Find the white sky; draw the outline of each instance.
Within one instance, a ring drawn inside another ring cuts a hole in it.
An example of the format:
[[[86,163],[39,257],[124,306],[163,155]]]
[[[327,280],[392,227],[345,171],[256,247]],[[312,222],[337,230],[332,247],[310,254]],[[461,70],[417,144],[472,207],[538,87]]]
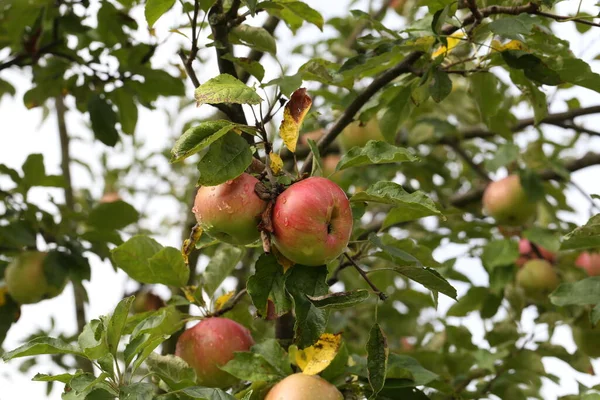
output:
[[[23,106],[22,95],[30,86],[30,76],[15,69],[1,71],[0,76],[17,86],[17,96],[13,98],[5,96],[0,100],[0,137],[4,140],[0,150],[0,162],[18,170],[30,153],[43,153],[48,173],[60,174],[60,156],[56,120],[52,115],[41,125],[41,109],[28,110]],[[13,349],[37,329],[49,329],[51,318],[55,320],[56,332],[74,333],[76,329],[72,291],[70,285],[60,296],[40,303],[23,307],[21,319],[12,327],[4,344],[4,349]],[[114,272],[110,264],[92,258],[92,283],[86,283],[90,300],[87,310],[88,319],[109,313],[127,290],[127,277],[122,271]],[[36,372],[47,373],[58,373],[47,360],[23,374],[18,371],[19,360],[8,364],[0,363],[0,400],[8,400],[16,398],[33,399],[45,399],[46,384],[29,381]],[[544,362],[548,371],[562,378],[560,385],[547,382],[544,388],[544,399],[554,399],[560,395],[577,392],[576,379],[589,386],[600,383],[600,378],[577,373],[560,361],[548,358]],[[169,127],[164,113],[141,109],[136,135],[146,141],[149,149],[163,148],[165,138],[178,128]],[[288,29],[282,26],[277,31],[278,56],[293,71],[306,60],[288,53],[299,42],[310,42],[322,34],[314,26],[306,25],[298,32],[296,41]],[[593,29],[583,36],[577,34],[572,23],[559,24],[558,36],[571,41],[573,51],[588,61],[595,57],[593,40],[598,31]],[[561,99],[578,96],[583,106],[600,104],[600,94],[583,89],[573,89],[554,101],[552,111],[562,111],[565,107]],[[471,277],[475,284],[487,285],[487,277],[478,259],[461,258],[457,263],[457,269]],[[92,145],[79,141],[73,141],[71,151],[74,156],[92,163],[95,172],[101,170],[97,160],[87,154],[98,154],[106,148],[98,143]],[[308,4],[321,12],[326,19],[349,12],[348,1],[328,1],[306,0]],[[600,193],[599,166],[573,174],[574,180],[589,193]],[[83,167],[75,165],[73,171],[75,188],[92,187],[94,195],[99,197],[102,189],[102,181],[93,181]],[[180,36],[172,35],[167,45],[153,57],[155,67],[179,60],[169,59],[180,42]],[[588,202],[578,193],[571,190],[568,196],[571,204],[581,211],[575,216],[565,216],[580,223],[587,221]],[[67,123],[72,134],[90,139],[91,133],[79,113],[69,113]],[[482,343],[481,322],[476,316],[463,319],[451,319],[452,323],[462,323],[470,327],[476,344]],[[164,38],[175,23],[175,15],[167,14],[156,25],[157,36]],[[201,82],[219,74],[213,61],[206,65],[195,65]],[[573,352],[575,347],[568,329],[559,328],[554,340]],[[462,253],[460,246],[447,246],[436,251],[436,256],[440,261]],[[47,205],[48,189],[33,189],[30,199],[41,205]],[[265,81],[276,77],[280,70],[271,59],[266,58],[262,62],[268,72]],[[179,232],[173,232],[167,237],[157,238],[162,244],[179,247]],[[574,154],[580,154],[593,149],[600,152],[600,139],[594,137],[585,148],[576,149]],[[576,10],[577,1],[560,2],[559,12],[564,15]],[[112,165],[126,162],[127,158],[116,154],[124,149],[109,152]],[[534,328],[533,313],[524,313],[523,326],[530,331]],[[600,118],[593,116],[579,119],[592,128],[600,124]],[[164,202],[154,201],[152,209],[158,213],[169,214]],[[144,22],[142,10],[138,9],[135,14],[141,28],[140,35],[144,38]],[[401,21],[394,15],[388,15],[389,27],[401,28]],[[60,399],[62,384],[57,384],[49,399]],[[451,302],[442,296],[440,307],[441,314],[450,306]],[[537,326],[536,337],[543,339],[547,333],[544,326]],[[365,9],[366,1],[359,1],[353,8]],[[461,296],[467,289],[466,285],[456,284]],[[600,72],[599,62],[591,64],[596,72]],[[56,198],[61,199],[60,191],[50,191]],[[594,1],[583,1],[584,7],[594,5]],[[126,199],[139,206],[139,199]],[[595,369],[600,372],[600,363],[595,361]],[[0,51],[0,59],[5,59],[7,55]],[[559,139],[561,134],[559,130],[553,129]],[[531,112],[525,111],[522,116],[528,116]],[[136,286],[129,283],[128,290]]]

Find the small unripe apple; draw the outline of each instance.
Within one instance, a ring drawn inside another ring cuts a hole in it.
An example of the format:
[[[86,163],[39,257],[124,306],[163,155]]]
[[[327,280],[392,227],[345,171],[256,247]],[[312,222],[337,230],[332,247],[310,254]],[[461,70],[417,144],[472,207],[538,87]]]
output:
[[[600,275],[600,253],[596,253],[584,252],[579,255],[575,262],[576,266],[584,269],[589,276],[596,276]]]
[[[234,352],[240,352],[249,351],[254,342],[249,330],[231,319],[214,317],[205,319],[183,333],[178,340],[176,347],[175,355],[182,358],[195,370],[198,384],[202,386],[220,388],[230,387],[237,382],[237,378],[218,368],[225,365],[234,358]]]
[[[259,181],[251,175],[244,173],[238,177],[217,186],[203,186],[198,189],[195,200],[194,206],[192,210],[201,228],[210,236],[223,242],[239,245],[249,244],[259,239],[260,233],[257,227],[262,213],[266,207],[267,203],[259,198],[254,190],[255,186]]]
[[[368,141],[373,140],[381,141],[385,140],[380,130],[378,120],[375,117],[362,126],[361,125],[360,121],[355,121],[347,126],[342,132],[339,138],[340,144],[343,150],[347,151],[356,146],[361,147],[365,146]]]
[[[520,256],[516,262],[517,266],[521,267],[529,260],[534,259],[538,259],[540,258],[538,254],[534,249],[530,241],[522,237],[519,242],[519,252]],[[543,259],[547,260],[548,262],[553,263],[555,259],[555,254],[552,252],[538,245],[537,248],[539,252]]]
[[[163,299],[151,292],[145,291],[136,293],[132,306],[133,313],[141,313],[149,311],[155,311],[165,306]]]
[[[524,289],[526,294],[534,298],[543,299],[559,285],[559,279],[551,264],[547,260],[535,259],[526,262],[518,272],[517,271],[516,280],[517,284]]]
[[[343,395],[335,386],[323,379],[314,375],[308,375],[301,373],[296,373],[285,378],[274,386],[268,393],[264,400],[343,400]]]
[[[511,175],[503,179],[490,183],[485,190],[482,201],[484,212],[493,217],[499,225],[515,226],[519,226],[523,225],[531,219],[535,215],[536,209],[536,203],[529,200],[522,186],[518,175]]]
[[[34,251],[28,251],[21,254],[6,267],[4,278],[8,294],[19,304],[31,304],[39,302],[42,300],[55,297],[63,291],[66,281],[58,286],[54,286],[47,281],[44,268],[44,262],[48,253]]]
[[[311,177],[293,184],[277,198],[273,212],[273,241],[279,251],[287,258],[295,263],[311,266],[324,265],[338,257],[347,246],[352,230],[352,214],[349,201],[341,188],[330,180],[320,177]]]

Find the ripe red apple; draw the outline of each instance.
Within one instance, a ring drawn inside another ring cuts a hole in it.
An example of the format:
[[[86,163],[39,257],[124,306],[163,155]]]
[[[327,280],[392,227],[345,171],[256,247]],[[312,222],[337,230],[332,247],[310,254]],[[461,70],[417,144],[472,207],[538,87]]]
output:
[[[516,279],[517,284],[523,288],[526,294],[534,298],[543,299],[559,285],[559,279],[551,264],[547,260],[535,259],[526,262],[521,269],[517,272]]]
[[[519,251],[520,257],[516,260],[516,265],[520,267],[524,265],[528,260],[541,258],[534,249],[530,241],[522,237],[519,242]],[[552,252],[538,245],[537,248],[543,259],[547,260],[548,262],[553,263],[555,259],[555,254]]]
[[[201,228],[209,235],[223,242],[239,245],[249,244],[259,239],[260,233],[257,227],[262,213],[266,207],[267,203],[259,198],[254,191],[254,186],[260,181],[251,175],[244,173],[238,177],[217,186],[203,186],[198,189],[194,205],[192,210]]]
[[[238,379],[219,368],[234,358],[234,352],[241,352],[248,351],[254,343],[252,336],[246,328],[236,322],[226,318],[218,318],[214,317],[205,319],[183,333],[178,340],[176,347],[175,355],[185,360],[196,372],[197,382],[202,386],[221,388],[232,386]]]
[[[485,190],[483,197],[483,206],[484,212],[493,217],[499,225],[515,226],[519,226],[524,224],[534,216],[536,211],[536,203],[529,200],[522,186],[518,175],[511,175],[503,179],[490,183]]]
[[[274,386],[268,393],[264,400],[343,400],[343,395],[335,386],[318,376],[312,375],[308,375],[301,373],[296,373],[285,378]]]
[[[575,265],[585,270],[589,276],[596,276],[600,275],[600,253],[596,253],[584,252],[579,255],[575,262]]]
[[[55,297],[63,291],[66,281],[59,286],[55,286],[49,283],[46,277],[44,267],[44,262],[48,253],[34,251],[28,251],[21,254],[8,265],[6,269],[4,278],[8,294],[19,304],[30,304],[39,302],[42,300]]]
[[[378,119],[373,118],[361,127],[360,121],[355,121],[347,126],[342,132],[339,138],[340,144],[343,150],[347,151],[356,146],[361,147],[365,146],[369,140],[377,140],[381,141],[385,140],[380,130]]]
[[[347,245],[352,231],[352,214],[349,202],[345,194],[341,188],[330,180],[320,177],[312,177],[293,184],[277,198],[273,212],[273,241],[279,251],[287,258],[295,263],[312,266],[323,265],[335,259],[343,252]]]
[[[133,313],[141,313],[149,311],[155,311],[165,306],[163,299],[151,292],[145,291],[141,291],[136,294],[132,305],[132,309]]]

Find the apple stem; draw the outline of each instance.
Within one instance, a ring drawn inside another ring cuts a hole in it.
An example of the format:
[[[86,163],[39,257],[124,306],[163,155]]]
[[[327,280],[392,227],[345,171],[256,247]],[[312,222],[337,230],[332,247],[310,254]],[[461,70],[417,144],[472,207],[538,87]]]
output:
[[[373,290],[382,301],[384,301],[387,299],[387,295],[378,289],[368,277],[366,273],[348,254],[349,253],[344,252],[344,255],[359,273],[367,283]]]

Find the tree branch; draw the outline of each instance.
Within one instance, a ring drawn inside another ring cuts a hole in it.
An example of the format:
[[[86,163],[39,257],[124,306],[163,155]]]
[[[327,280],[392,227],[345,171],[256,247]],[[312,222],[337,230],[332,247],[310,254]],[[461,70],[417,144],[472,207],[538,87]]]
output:
[[[351,264],[359,273],[362,277],[377,295],[383,302],[387,299],[387,295],[379,290],[374,284],[368,277],[366,273],[348,254],[349,253],[344,252],[344,255]]]
[[[589,129],[572,123],[562,122],[549,122],[547,123],[565,129],[570,129],[579,132],[585,133],[592,136],[596,136],[600,137],[600,132]]]
[[[483,168],[483,166],[475,163],[473,160],[460,145],[460,144],[456,142],[453,142],[446,144],[451,148],[460,156],[471,169],[485,181],[488,182],[492,180],[490,178]]]
[[[228,305],[214,312],[207,315],[207,317],[216,317],[221,316],[226,313],[230,311],[240,302],[243,297],[247,292],[248,291],[244,288],[237,293],[234,298],[226,303],[230,303]]]
[[[558,22],[569,22],[569,21],[582,24],[591,26],[600,27],[600,23],[597,23],[580,18],[575,17],[563,16],[541,11],[537,11],[532,14],[534,14],[553,19]]]

